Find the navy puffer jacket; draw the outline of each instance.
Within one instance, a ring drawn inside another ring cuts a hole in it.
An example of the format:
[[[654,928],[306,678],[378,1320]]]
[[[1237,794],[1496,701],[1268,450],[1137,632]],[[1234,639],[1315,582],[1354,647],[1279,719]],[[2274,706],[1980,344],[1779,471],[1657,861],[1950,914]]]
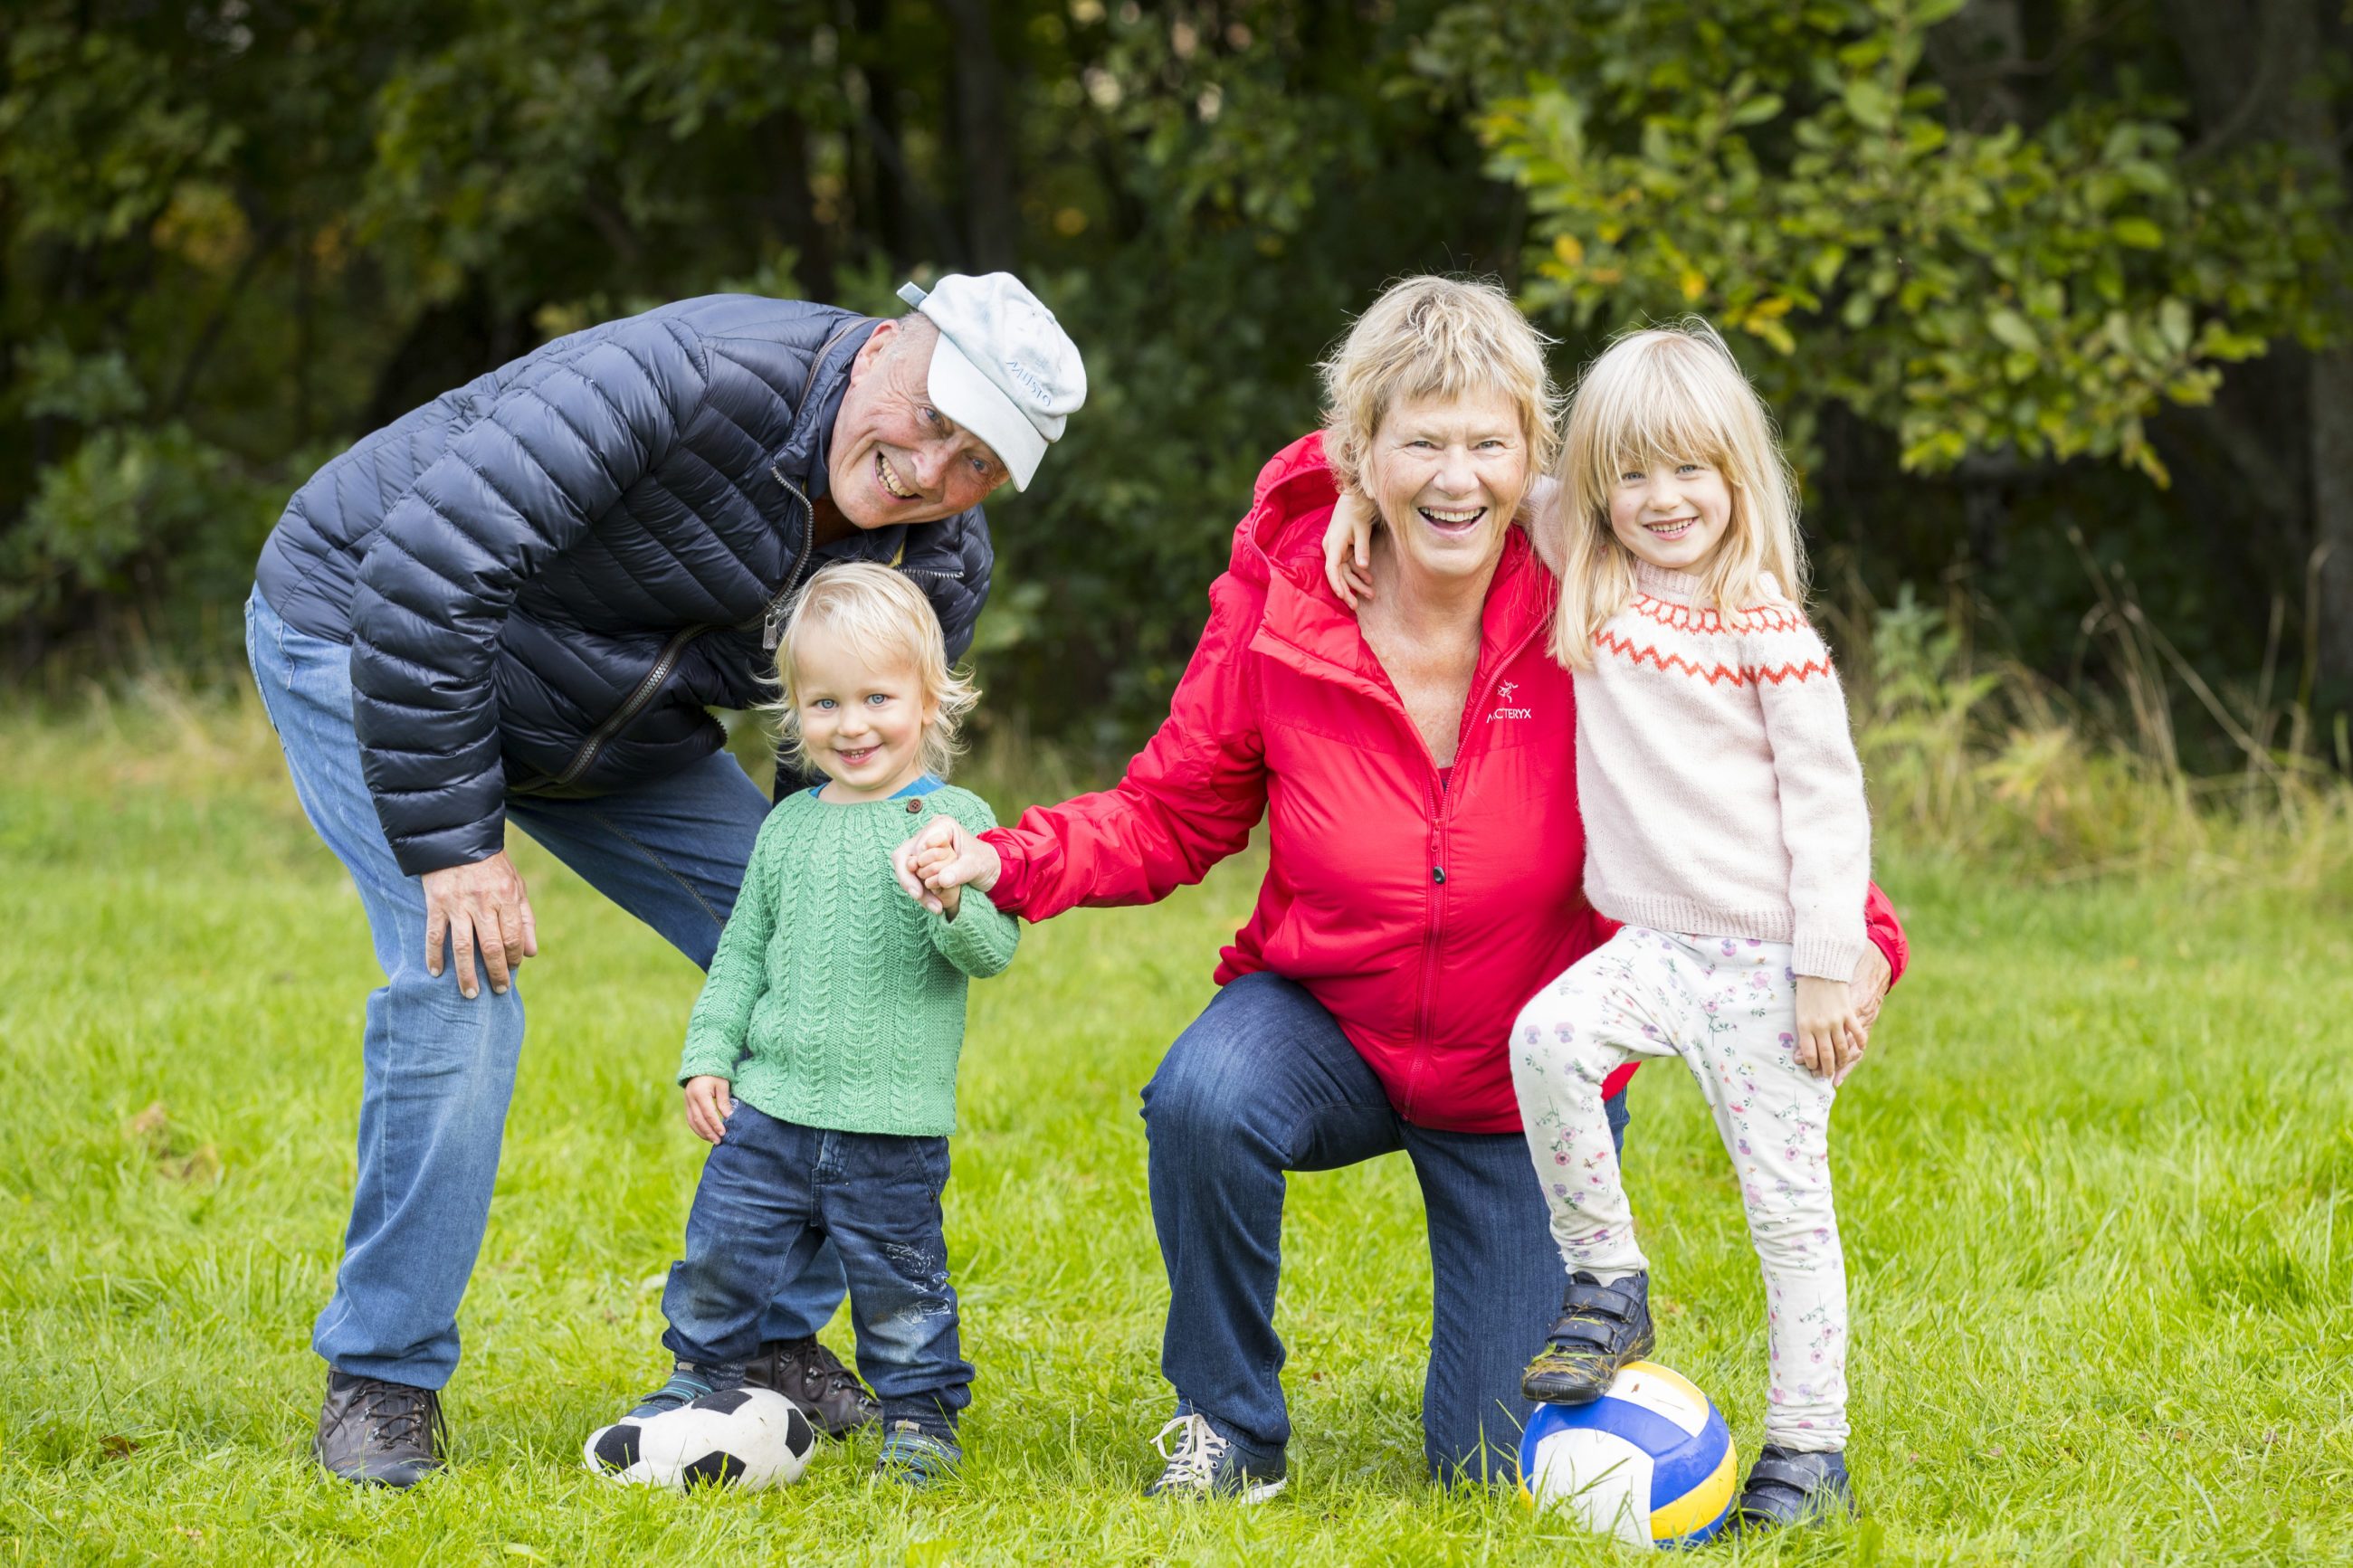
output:
[[[396,860],[411,875],[482,859],[503,847],[506,794],[596,795],[670,774],[713,752],[724,737],[709,707],[741,709],[769,700],[774,627],[787,595],[816,566],[844,559],[894,563],[923,586],[941,616],[952,658],[967,649],[994,563],[985,519],[978,508],[937,523],[856,531],[817,551],[811,514],[850,362],[877,322],[834,308],[740,295],[685,300],[557,340],[402,417],[330,463],[295,494],[267,543],[256,575],[262,595],[296,629],[351,644],[354,716],[365,777]]]

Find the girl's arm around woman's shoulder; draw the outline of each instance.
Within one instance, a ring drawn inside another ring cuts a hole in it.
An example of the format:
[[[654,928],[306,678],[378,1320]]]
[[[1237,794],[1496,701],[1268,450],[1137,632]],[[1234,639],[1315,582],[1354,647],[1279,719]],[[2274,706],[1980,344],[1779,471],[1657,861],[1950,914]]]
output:
[[[935,950],[960,972],[972,978],[987,978],[1003,972],[1011,963],[1019,939],[1018,923],[1012,915],[1001,912],[979,889],[962,889],[953,913],[924,911],[926,933]],[[997,826],[996,817],[984,799],[967,791],[951,787],[937,792],[933,797],[940,812],[976,834]]]

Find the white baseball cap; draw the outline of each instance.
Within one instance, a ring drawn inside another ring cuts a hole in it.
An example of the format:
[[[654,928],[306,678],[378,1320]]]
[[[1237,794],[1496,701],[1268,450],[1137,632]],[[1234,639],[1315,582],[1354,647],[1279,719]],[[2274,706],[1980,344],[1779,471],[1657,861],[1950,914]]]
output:
[[[1064,433],[1067,416],[1082,406],[1086,393],[1085,371],[1078,349],[1048,309],[1012,274],[994,273],[978,277],[951,273],[928,292],[911,282],[898,289],[899,297],[932,320],[940,330],[928,371],[929,395],[941,412],[984,441],[1005,465],[1017,489],[1026,489],[1049,446]]]

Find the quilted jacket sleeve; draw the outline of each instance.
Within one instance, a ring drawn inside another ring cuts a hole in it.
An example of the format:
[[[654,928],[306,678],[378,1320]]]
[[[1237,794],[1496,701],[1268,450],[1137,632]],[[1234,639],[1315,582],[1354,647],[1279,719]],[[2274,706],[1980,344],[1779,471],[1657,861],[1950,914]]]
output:
[[[1259,623],[1264,596],[1229,572],[1212,585],[1210,619],[1172,700],[1170,715],[1114,788],[1026,812],[1015,826],[985,834],[1003,861],[1002,876],[987,896],[998,909],[1038,921],[1078,905],[1129,905],[1156,901],[1179,886],[1198,882],[1215,864],[1242,848],[1266,808],[1267,785],[1251,642]]]
[[[550,560],[580,542],[623,492],[663,460],[703,399],[709,383],[700,346],[673,324],[634,321],[533,362],[391,506],[361,565],[352,610],[353,717],[366,781],[397,863],[411,876],[481,859],[502,848],[504,779],[493,668],[501,626],[520,584]]]

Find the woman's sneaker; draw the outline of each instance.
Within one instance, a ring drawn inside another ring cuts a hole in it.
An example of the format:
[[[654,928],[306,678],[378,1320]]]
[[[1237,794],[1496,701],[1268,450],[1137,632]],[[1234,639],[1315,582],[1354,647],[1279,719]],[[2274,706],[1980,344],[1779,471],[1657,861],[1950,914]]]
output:
[[[1655,1346],[1656,1336],[1648,1303],[1648,1273],[1635,1272],[1611,1284],[1602,1285],[1591,1272],[1578,1271],[1570,1277],[1560,1318],[1549,1331],[1547,1347],[1535,1358],[1523,1375],[1523,1394],[1532,1402],[1567,1405],[1588,1404],[1600,1397],[1626,1364],[1640,1359]]]
[[[1204,1416],[1195,1413],[1169,1420],[1155,1437],[1155,1446],[1166,1462],[1161,1475],[1145,1489],[1147,1498],[1236,1498],[1246,1504],[1262,1501],[1281,1491],[1287,1482],[1287,1466],[1281,1451],[1270,1458],[1254,1457],[1217,1434]],[[1173,1453],[1167,1446],[1172,1434],[1177,1435],[1179,1444]]]
[[[885,1431],[882,1447],[875,1466],[874,1476],[921,1490],[953,1478],[963,1460],[963,1449],[947,1436],[926,1430],[912,1419],[892,1422]]]
[[[1831,1517],[1852,1518],[1860,1510],[1841,1452],[1800,1452],[1768,1444],[1761,1450],[1736,1507],[1735,1529],[1745,1531],[1768,1530],[1817,1522]]]
[[[850,1371],[816,1338],[765,1342],[744,1370],[746,1384],[775,1390],[801,1406],[818,1428],[837,1439],[881,1420],[881,1405]]]

